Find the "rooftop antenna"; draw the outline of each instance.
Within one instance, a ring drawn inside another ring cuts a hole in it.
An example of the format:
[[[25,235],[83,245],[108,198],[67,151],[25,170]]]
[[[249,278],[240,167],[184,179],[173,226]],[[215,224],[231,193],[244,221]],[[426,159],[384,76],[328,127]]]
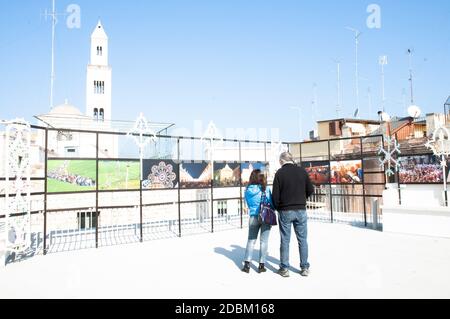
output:
[[[408,49],[407,51],[409,58],[409,69],[410,79],[409,77],[410,85],[411,103],[411,105],[414,105],[413,85],[413,76],[412,63],[412,59],[413,49]]]
[[[385,107],[386,103],[385,88],[385,77],[384,68],[388,63],[388,57],[386,56],[380,56],[379,60],[379,64],[381,67],[381,71],[382,89],[382,111],[385,112],[386,112]]]
[[[406,98],[406,90],[404,87],[402,90],[402,101],[404,109],[408,108],[407,107]]]
[[[359,87],[359,70],[358,57],[359,41],[359,37],[360,37],[362,33],[358,30],[350,27],[346,27],[346,29],[351,31],[354,32],[355,36],[355,49],[356,53],[355,58],[355,68],[356,88],[356,109],[355,114],[358,115],[359,113],[360,104]]]
[[[413,84],[413,76],[412,63],[412,59],[413,49],[408,49],[407,54],[408,52],[409,58],[409,69],[410,77],[409,82],[410,80],[411,100],[411,104],[408,109],[408,113],[412,118],[417,119],[421,114],[421,109],[414,103]]]
[[[371,89],[372,88],[368,87],[368,92],[367,92],[369,108],[369,120],[372,116],[372,98]],[[384,108],[383,111],[384,113]]]
[[[337,95],[336,112],[337,116],[339,119],[339,114],[341,110],[341,77],[340,66],[341,64],[339,60],[334,60],[337,66],[337,86],[336,84],[337,90]]]
[[[50,90],[50,108],[53,109],[54,105],[54,92],[55,70],[55,34],[56,24],[58,23],[57,16],[63,14],[58,14],[56,11],[56,5],[55,0],[52,0],[52,11],[50,12],[49,13],[46,9],[44,15],[47,21],[47,18],[51,18],[52,22],[52,35],[51,62],[51,69]]]
[[[313,85],[313,99],[311,103],[312,107],[312,115],[313,123],[315,123],[317,118],[318,103],[317,90],[317,85],[315,82]]]
[[[300,140],[302,139],[303,135],[302,115],[302,108],[301,106],[299,107],[290,107],[290,109],[295,110],[298,112],[298,122],[299,136]]]

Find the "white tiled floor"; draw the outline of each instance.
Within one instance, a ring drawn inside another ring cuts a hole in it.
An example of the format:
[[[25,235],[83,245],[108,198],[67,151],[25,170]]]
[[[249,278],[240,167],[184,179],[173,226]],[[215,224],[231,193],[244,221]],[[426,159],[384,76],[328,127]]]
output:
[[[268,273],[260,275],[253,270],[249,275],[239,271],[244,252],[247,234],[246,230],[234,230],[132,244],[38,256],[0,270],[0,298],[223,298],[424,298],[450,298],[450,239],[444,239],[384,233],[346,225],[310,222],[309,230],[311,273],[310,278],[303,278],[293,270],[290,278],[282,278],[272,272],[278,268],[279,258],[279,230],[273,228],[270,239]],[[298,251],[296,242],[293,235],[291,246],[291,264],[298,269]]]

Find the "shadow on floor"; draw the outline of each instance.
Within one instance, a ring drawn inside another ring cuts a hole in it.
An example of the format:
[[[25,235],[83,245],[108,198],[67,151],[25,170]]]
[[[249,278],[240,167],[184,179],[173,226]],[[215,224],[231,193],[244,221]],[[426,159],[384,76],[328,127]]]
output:
[[[43,241],[40,233],[32,233],[30,238],[31,242],[31,244],[29,248],[24,251],[19,253],[13,252],[7,252],[5,258],[5,265],[16,263],[24,262],[32,258],[41,253],[41,244],[43,244]]]
[[[240,246],[236,245],[232,245],[230,251],[222,247],[217,247],[213,250],[216,254],[220,254],[234,262],[236,268],[240,270],[243,266],[243,262],[245,254],[246,249]],[[276,273],[279,268],[280,260],[271,256],[267,256],[266,268],[270,271]],[[255,249],[253,255],[253,261],[251,266],[252,270],[257,271],[258,267],[259,259],[258,261],[259,254],[259,250]],[[300,269],[293,268],[291,265],[290,270],[296,273],[300,273]]]

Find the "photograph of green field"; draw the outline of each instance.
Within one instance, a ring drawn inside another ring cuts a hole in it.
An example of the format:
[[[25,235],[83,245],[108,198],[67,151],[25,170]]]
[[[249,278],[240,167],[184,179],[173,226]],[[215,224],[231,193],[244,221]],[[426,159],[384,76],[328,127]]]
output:
[[[47,177],[47,192],[50,193],[79,192],[96,190],[96,162],[93,160],[48,160]]]
[[[139,161],[99,161],[99,190],[131,190],[140,188],[140,165]]]

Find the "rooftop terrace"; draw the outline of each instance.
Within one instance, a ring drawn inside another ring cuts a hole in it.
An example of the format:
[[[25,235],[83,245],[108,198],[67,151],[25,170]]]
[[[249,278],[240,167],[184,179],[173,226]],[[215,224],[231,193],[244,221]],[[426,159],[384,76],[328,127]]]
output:
[[[450,239],[434,238],[385,233],[347,225],[310,222],[310,248],[311,276],[305,279],[298,274],[298,253],[295,238],[291,243],[291,263],[294,267],[289,278],[285,279],[273,273],[279,266],[279,237],[278,228],[272,231],[270,240],[268,273],[260,275],[255,272],[255,265],[249,276],[239,271],[244,252],[247,233],[245,229],[151,241],[140,244],[105,247],[101,249],[84,250],[40,256],[0,269],[0,298],[190,298],[351,298],[450,298]]]

